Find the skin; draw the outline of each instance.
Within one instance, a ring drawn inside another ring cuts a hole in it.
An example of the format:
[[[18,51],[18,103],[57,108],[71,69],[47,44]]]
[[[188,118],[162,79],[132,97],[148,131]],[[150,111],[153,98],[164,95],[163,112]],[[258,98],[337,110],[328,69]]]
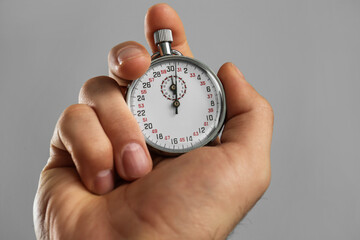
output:
[[[68,107],[61,116],[56,126],[51,143],[49,160],[42,172],[34,204],[34,220],[37,239],[225,239],[237,224],[255,204],[266,190],[270,182],[270,149],[273,125],[273,112],[270,105],[245,79],[242,73],[231,63],[225,63],[217,72],[226,92],[227,114],[225,128],[221,137],[215,145],[203,147],[174,158],[165,158],[149,152],[137,123],[129,111],[124,99],[125,85],[144,74],[150,64],[150,55],[143,46],[135,42],[125,42],[116,46],[110,51],[108,60],[110,77],[104,76],[94,78],[87,81],[82,88],[79,95],[79,103]],[[181,20],[173,9],[165,4],[158,4],[148,10],[145,20],[145,32],[146,38],[153,52],[157,51],[153,41],[153,32],[160,28],[172,28],[174,39],[172,47],[187,56],[192,57]],[[144,161],[136,171],[124,159],[123,150],[128,143],[138,143],[143,150]],[[110,172],[106,177],[99,173]],[[159,164],[153,165],[153,161]]]

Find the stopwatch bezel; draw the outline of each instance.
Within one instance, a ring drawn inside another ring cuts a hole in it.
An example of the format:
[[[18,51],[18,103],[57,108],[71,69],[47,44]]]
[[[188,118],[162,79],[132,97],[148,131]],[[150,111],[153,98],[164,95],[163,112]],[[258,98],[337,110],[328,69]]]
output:
[[[157,152],[164,155],[179,155],[193,150],[204,146],[212,142],[219,134],[224,126],[226,114],[226,105],[225,92],[221,82],[213,71],[207,66],[201,62],[195,59],[183,56],[175,55],[170,55],[164,56],[152,60],[150,67],[147,71],[156,65],[162,62],[171,61],[183,61],[195,65],[203,70],[209,77],[213,83],[217,93],[220,97],[220,114],[218,123],[212,131],[206,137],[200,144],[195,144],[191,147],[184,149],[173,149],[165,148],[161,146],[155,144],[149,140],[144,135],[144,138],[148,146],[149,146]],[[140,78],[144,77],[142,75],[141,77],[133,81],[128,88],[126,95],[126,101],[131,112],[130,100],[133,90]]]

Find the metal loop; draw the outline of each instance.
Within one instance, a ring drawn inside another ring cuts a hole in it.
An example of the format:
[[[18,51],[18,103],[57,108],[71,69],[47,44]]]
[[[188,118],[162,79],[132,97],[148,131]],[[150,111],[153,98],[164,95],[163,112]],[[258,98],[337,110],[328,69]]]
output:
[[[173,55],[177,55],[182,56],[182,53],[180,51],[173,49],[172,48],[172,53]]]
[[[173,49],[171,51],[172,55],[182,56],[183,55],[180,51]],[[153,60],[160,57],[160,55],[161,57],[160,52],[156,52],[151,56],[151,60]]]
[[[159,57],[161,55],[159,54],[161,53],[157,52],[155,53],[151,56],[151,60],[153,60]]]

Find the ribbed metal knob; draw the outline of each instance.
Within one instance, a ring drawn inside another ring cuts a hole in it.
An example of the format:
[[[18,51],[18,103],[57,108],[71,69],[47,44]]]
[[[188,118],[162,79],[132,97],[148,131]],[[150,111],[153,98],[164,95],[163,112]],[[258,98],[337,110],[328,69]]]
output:
[[[162,42],[169,42],[171,43],[173,41],[172,32],[170,29],[161,29],[155,32],[154,33],[154,39],[155,45],[157,45]]]

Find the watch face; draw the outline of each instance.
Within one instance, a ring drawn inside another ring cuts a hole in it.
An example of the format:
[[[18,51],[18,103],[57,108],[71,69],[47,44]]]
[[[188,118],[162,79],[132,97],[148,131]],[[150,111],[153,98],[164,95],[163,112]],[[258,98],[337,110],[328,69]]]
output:
[[[214,73],[204,65],[193,59],[181,56],[164,56],[153,61],[150,67],[144,75],[133,82],[128,91],[127,96],[127,102],[145,137],[147,144],[156,149],[168,153],[183,153],[205,145],[215,138],[218,134],[224,122],[225,114],[225,98],[222,86],[220,82]]]

